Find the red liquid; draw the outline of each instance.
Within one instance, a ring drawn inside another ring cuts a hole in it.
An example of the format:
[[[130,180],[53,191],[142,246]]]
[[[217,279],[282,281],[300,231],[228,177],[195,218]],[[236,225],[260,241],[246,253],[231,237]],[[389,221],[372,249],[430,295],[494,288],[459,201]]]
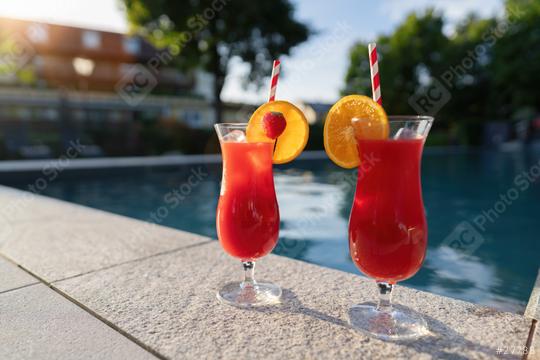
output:
[[[275,193],[272,166],[272,159],[273,143],[244,143],[224,142],[221,144],[223,161],[223,179],[216,217],[218,238],[223,248],[229,255],[244,260],[254,260],[264,256],[273,250],[278,240],[279,224],[279,211]]]
[[[420,268],[424,259],[427,243],[427,229],[422,198],[420,180],[420,162],[424,139],[412,140],[357,140],[361,162],[359,169],[356,192],[349,223],[349,242],[351,257],[359,269],[367,275],[377,280],[393,283],[406,279],[414,275]]]

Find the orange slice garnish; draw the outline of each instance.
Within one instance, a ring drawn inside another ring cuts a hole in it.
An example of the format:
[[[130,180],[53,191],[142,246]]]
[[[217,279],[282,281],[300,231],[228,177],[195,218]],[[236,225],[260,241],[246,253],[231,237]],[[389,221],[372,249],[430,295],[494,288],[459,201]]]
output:
[[[383,108],[369,97],[361,95],[350,95],[344,97],[332,106],[327,115],[324,126],[324,145],[326,153],[334,163],[343,168],[353,168],[358,166],[360,162],[357,149],[356,136],[366,139],[387,139],[389,132],[389,126],[387,116]]]
[[[273,158],[273,164],[281,164],[289,162],[296,158],[304,149],[307,143],[309,135],[309,125],[302,111],[292,104],[285,101],[272,101],[262,105],[254,112],[249,121],[246,131],[247,142],[275,142],[266,136],[263,126],[263,118],[266,113],[271,112],[280,112],[284,115],[286,122],[286,127],[282,134],[277,138]]]

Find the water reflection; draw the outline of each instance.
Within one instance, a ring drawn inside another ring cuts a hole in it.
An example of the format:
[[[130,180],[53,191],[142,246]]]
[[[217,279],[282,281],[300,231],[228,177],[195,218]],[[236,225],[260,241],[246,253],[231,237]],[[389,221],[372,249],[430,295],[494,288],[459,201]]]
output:
[[[418,288],[436,293],[446,294],[452,297],[502,309],[516,312],[523,309],[523,302],[504,295],[499,295],[494,289],[502,285],[502,281],[497,274],[497,270],[493,264],[482,263],[482,259],[476,256],[466,255],[450,248],[443,246],[432,249],[424,265],[425,269],[431,273],[433,280],[424,285],[417,286]]]

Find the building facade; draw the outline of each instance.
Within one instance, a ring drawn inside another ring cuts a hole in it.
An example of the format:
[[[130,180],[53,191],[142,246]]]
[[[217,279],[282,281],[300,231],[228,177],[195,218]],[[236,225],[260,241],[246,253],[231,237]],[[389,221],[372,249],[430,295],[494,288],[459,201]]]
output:
[[[45,157],[55,155],[54,151],[45,151],[49,143],[66,143],[68,138],[76,136],[75,132],[104,124],[130,127],[137,122],[176,122],[193,129],[210,129],[214,123],[214,113],[212,107],[212,76],[201,72],[183,73],[174,67],[174,58],[167,50],[157,49],[141,37],[90,29],[5,18],[0,18],[0,130],[2,134],[4,150],[8,157]],[[244,117],[247,107],[240,104],[225,104],[225,120],[232,121]],[[41,139],[47,133],[46,139]]]

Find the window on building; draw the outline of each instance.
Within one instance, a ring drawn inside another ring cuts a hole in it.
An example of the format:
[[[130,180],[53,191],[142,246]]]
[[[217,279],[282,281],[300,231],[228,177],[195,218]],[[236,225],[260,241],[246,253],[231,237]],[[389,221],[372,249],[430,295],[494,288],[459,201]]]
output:
[[[26,35],[31,42],[40,44],[45,43],[48,41],[48,28],[46,24],[42,24],[34,23],[36,24],[31,24],[27,29]]]
[[[140,39],[135,37],[124,37],[123,40],[123,47],[124,51],[130,54],[134,55],[139,53],[140,51]]]
[[[82,36],[82,42],[84,47],[90,49],[96,49],[100,47],[101,45],[101,36],[98,32],[94,31],[83,31]]]

